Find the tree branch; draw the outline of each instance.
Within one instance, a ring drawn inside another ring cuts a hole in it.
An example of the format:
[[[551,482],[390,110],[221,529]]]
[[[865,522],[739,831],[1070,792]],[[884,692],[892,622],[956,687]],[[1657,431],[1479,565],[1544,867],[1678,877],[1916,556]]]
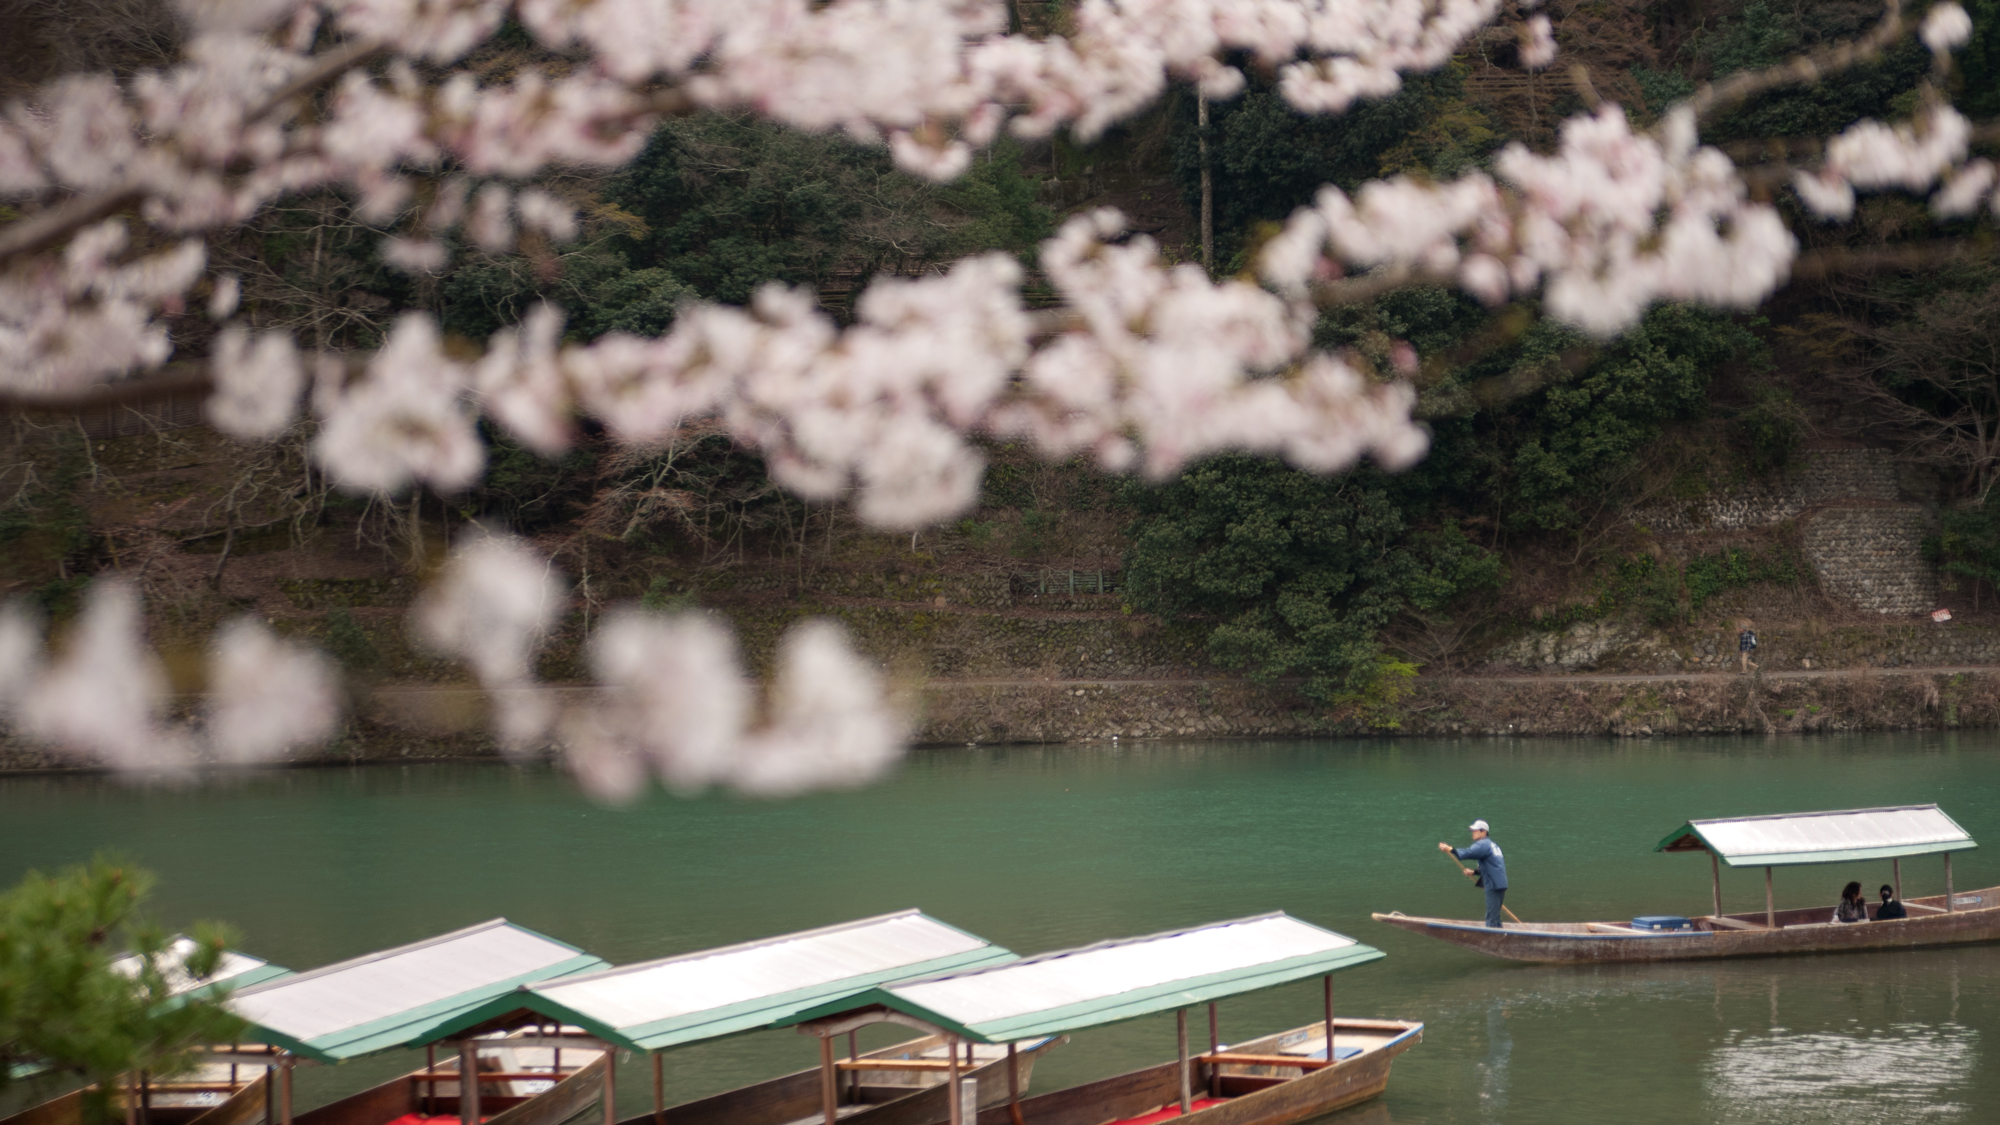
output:
[[[1688,102],[1698,119],[1706,119],[1714,114],[1739,105],[1764,92],[1794,84],[1805,85],[1863,62],[1870,61],[1903,36],[1908,26],[1903,17],[1903,0],[1887,0],[1883,21],[1863,37],[1812,55],[1805,55],[1766,69],[1739,73],[1718,84],[1704,84]]]
[[[142,185],[128,183],[94,195],[76,197],[0,231],[0,263],[49,248],[80,229],[139,202],[147,193]],[[293,99],[311,91],[386,50],[384,44],[359,40],[321,56],[312,67],[272,94],[245,117],[245,125],[260,121]]]

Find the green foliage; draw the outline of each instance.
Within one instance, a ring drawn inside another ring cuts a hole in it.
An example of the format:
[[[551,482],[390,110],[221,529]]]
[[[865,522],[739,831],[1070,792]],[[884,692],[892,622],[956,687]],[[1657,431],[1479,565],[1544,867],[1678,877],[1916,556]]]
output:
[[[443,282],[440,300],[440,320],[447,332],[479,341],[520,320],[534,304],[546,299],[564,309],[566,335],[587,341],[616,330],[656,336],[670,327],[678,305],[695,294],[666,270],[629,268],[622,256],[601,242],[583,247],[542,264],[520,256],[476,258],[457,267]]]
[[[1971,40],[1955,53],[1954,78],[1957,84],[1955,100],[1962,111],[1975,118],[1990,118],[2000,114],[2000,0],[1965,0],[1963,5],[1974,21]]]
[[[640,600],[641,607],[646,610],[664,613],[675,613],[700,608],[695,591],[675,588],[679,583],[670,575],[656,575],[650,580],[647,590]]]
[[[1310,203],[1322,184],[1332,183],[1350,190],[1366,179],[1402,172],[1446,178],[1469,168],[1497,146],[1501,139],[1487,120],[1463,95],[1463,67],[1455,64],[1437,72],[1407,76],[1400,92],[1386,99],[1361,103],[1343,115],[1303,114],[1291,108],[1271,84],[1253,78],[1250,89],[1235,99],[1210,104],[1209,144],[1218,241],[1230,246],[1256,223],[1280,221],[1295,208]],[[1173,175],[1191,209],[1199,209],[1200,136],[1194,96],[1183,91],[1174,104]]]
[[[347,671],[355,673],[369,673],[379,671],[384,663],[382,654],[348,608],[340,606],[327,611],[325,618],[325,631],[321,644]]]
[[[1499,562],[1452,527],[1412,530],[1387,488],[1371,473],[1323,477],[1250,457],[1226,456],[1203,462],[1162,487],[1131,486],[1125,498],[1136,514],[1125,564],[1125,595],[1134,608],[1166,614],[1203,616],[1217,622],[1207,644],[1212,658],[1223,667],[1247,669],[1259,679],[1303,675],[1307,697],[1331,704],[1337,694],[1363,692],[1379,674],[1378,630],[1404,610],[1437,611],[1466,591],[1498,582]]]
[[[1668,627],[1689,623],[1713,597],[1724,592],[1761,582],[1795,586],[1808,580],[1809,568],[1790,550],[1759,551],[1731,547],[1716,553],[1695,556],[1682,565],[1661,557],[1641,555],[1624,560],[1617,566],[1611,587],[1600,596],[1598,608],[1608,610],[1627,605],[1638,608],[1652,625]]]
[[[1372,667],[1363,673],[1360,685],[1354,690],[1333,693],[1328,702],[1338,711],[1345,711],[1374,730],[1400,730],[1403,718],[1402,703],[1414,689],[1414,681],[1419,666],[1379,653]]]
[[[1722,362],[1759,347],[1754,335],[1726,315],[1679,305],[1656,307],[1641,324],[1607,347],[1578,379],[1550,387],[1505,409],[1495,421],[1502,448],[1494,452],[1505,466],[1504,490],[1511,523],[1517,527],[1551,530],[1576,527],[1587,521],[1589,503],[1615,494],[1615,486],[1669,420],[1697,418],[1706,410],[1709,379]],[[1553,361],[1561,350],[1581,342],[1564,330],[1543,322],[1530,330],[1516,362]]]
[[[229,1042],[242,1026],[211,997],[170,999],[172,988],[165,971],[173,967],[167,935],[139,913],[153,879],[146,872],[102,856],[88,866],[75,866],[49,876],[31,870],[19,885],[0,895],[0,1088],[7,1086],[15,1065],[48,1066],[65,1077],[99,1084],[86,1103],[88,1119],[108,1120],[110,1091],[118,1075],[143,1069],[159,1080],[183,1072],[191,1065],[190,1048],[209,1042]],[[205,925],[195,931],[197,952],[186,960],[186,969],[198,978],[213,972],[230,936],[220,927]],[[136,978],[112,970],[112,962],[127,951],[141,956]]]
[[[488,472],[470,498],[473,511],[479,516],[496,519],[514,531],[527,534],[553,529],[580,517],[592,499],[594,479],[602,457],[600,446],[585,442],[554,458],[543,458],[497,430],[486,427],[488,446]]]
[[[1785,388],[1767,385],[1759,388],[1751,405],[1738,413],[1731,421],[1732,441],[1744,455],[1752,473],[1759,476],[1784,469],[1796,451],[1803,435],[1799,409]]]
[[[1940,518],[1940,534],[1926,542],[1927,554],[1948,573],[2000,585],[2000,510],[1983,504],[1977,507],[1948,510]]]
[[[942,262],[987,248],[1026,253],[1053,228],[1053,217],[1035,202],[1035,182],[1022,171],[1018,146],[1004,141],[981,155],[965,176],[940,186],[894,170],[886,148],[856,144],[836,135],[791,130],[745,117],[708,115],[662,125],[639,157],[607,185],[605,198],[637,221],[618,241],[632,267],[659,269],[705,298],[742,304],[767,280],[824,288],[838,274],[859,275]]]
[[[1929,52],[1908,36],[1875,61],[1843,71],[1836,80],[1781,89],[1757,98],[1704,131],[1704,139],[1719,140],[1797,136],[1828,136],[1864,117],[1908,116],[1893,114],[1899,96],[1913,90],[1930,66]],[[1879,8],[1838,4],[1776,6],[1765,0],[1754,0],[1715,31],[1694,40],[1695,59],[1717,79],[1739,71],[1774,66],[1795,55],[1854,37],[1879,16]]]

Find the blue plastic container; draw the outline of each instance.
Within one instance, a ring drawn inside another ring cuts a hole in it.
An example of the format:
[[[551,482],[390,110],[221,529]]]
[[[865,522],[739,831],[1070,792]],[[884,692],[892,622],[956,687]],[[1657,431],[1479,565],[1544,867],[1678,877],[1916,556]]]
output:
[[[1661,932],[1672,931],[1692,930],[1693,926],[1689,918],[1681,916],[1639,916],[1632,919],[1632,926],[1638,929]]]

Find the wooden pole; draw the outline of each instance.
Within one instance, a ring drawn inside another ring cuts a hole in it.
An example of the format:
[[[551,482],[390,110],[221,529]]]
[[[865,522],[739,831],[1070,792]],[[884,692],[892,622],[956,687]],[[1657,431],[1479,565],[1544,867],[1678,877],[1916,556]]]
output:
[[[1334,1028],[1333,995],[1331,975],[1323,976],[1324,994],[1324,1014],[1327,1058],[1328,1066],[1333,1065],[1336,1060],[1334,1048]]]
[[[1180,1113],[1183,1117],[1191,1113],[1191,1081],[1188,1044],[1187,1017],[1186,1008],[1176,1011],[1178,1052]]]
[[[280,1074],[280,1092],[279,1096],[281,1119],[281,1125],[293,1125],[294,1114],[293,1089],[293,1072],[295,1057],[288,1052],[281,1057]]]
[[[860,1104],[861,1072],[857,1069],[851,1073],[849,1088],[849,1099],[851,1104]],[[858,1061],[858,1031],[849,1031],[848,1036],[849,1061]]]
[[[949,1062],[947,1091],[948,1099],[948,1125],[963,1125],[960,1098],[960,1083],[958,1045],[956,1037],[947,1038],[946,1051]],[[831,1116],[827,1125],[833,1125]]]
[[[433,1115],[433,1104],[436,1087],[436,1082],[425,1082],[425,1093],[422,1103],[425,1115],[429,1116]],[[426,1045],[426,1073],[435,1075],[436,1069],[436,1060],[435,1043]]]
[[[1767,928],[1775,929],[1775,917],[1772,872],[1772,868],[1768,865],[1765,869],[1766,896],[1767,904]]]
[[[663,1055],[656,1051],[652,1053],[654,1118],[656,1125],[664,1125],[664,1088]]]
[[[1007,1047],[1008,1053],[1008,1075],[1009,1109],[1012,1125],[1024,1125],[1022,1114],[1019,1106],[1020,1086],[1018,1065],[1017,1044],[1010,1042]]]
[[[1198,139],[1200,194],[1200,233],[1203,268],[1213,274],[1213,192],[1208,140],[1209,106],[1205,94],[1197,91]]]
[[[140,1104],[139,1120],[141,1125],[151,1125],[150,1112],[150,1077],[147,1071],[142,1070],[139,1074]]]
[[[1900,858],[1892,859],[1892,880],[1895,897],[1900,902],[1903,896],[1900,873]]]
[[[277,1117],[275,1102],[277,1081],[275,1066],[267,1065],[265,1079],[265,1114],[264,1119],[265,1125],[273,1125]],[[427,1108],[426,1115],[430,1115]]]
[[[126,1104],[125,1109],[126,1125],[137,1125],[137,1118],[139,1103],[139,1097],[138,1076],[136,1072],[129,1072],[126,1076]]]
[[[822,1071],[821,1092],[823,1125],[835,1125],[837,1120],[838,1092],[834,1062],[834,1046],[830,1036],[821,1036],[821,1067]]]
[[[1722,914],[1722,903],[1720,891],[1719,868],[1719,859],[1714,852],[1710,851],[1712,867],[1713,911],[1713,916],[1719,918]]]
[[[616,1058],[616,1048],[610,1042],[604,1042],[604,1076],[602,1096],[602,1117],[603,1125],[617,1125],[615,1072]]]
[[[1951,912],[1955,910],[1953,903],[1954,893],[1952,863],[1952,854],[1947,851],[1944,855],[1944,867],[1946,894],[1946,911]]]
[[[480,1125],[479,1084],[477,1077],[477,1046],[470,1038],[459,1042],[459,1058],[458,1083],[460,1091],[460,1118],[463,1125]],[[291,1125],[289,1111],[285,1125]]]
[[[1208,1009],[1210,1054],[1220,1054],[1218,1008],[1216,1003],[1210,1002]],[[1208,1092],[1211,1097],[1219,1097],[1220,1085],[1220,1067],[1212,1064],[1208,1068]]]

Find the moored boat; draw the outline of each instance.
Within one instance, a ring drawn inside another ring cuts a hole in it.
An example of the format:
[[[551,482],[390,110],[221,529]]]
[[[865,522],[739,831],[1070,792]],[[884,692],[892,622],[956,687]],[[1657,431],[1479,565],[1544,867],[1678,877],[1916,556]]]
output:
[[[1534,962],[1631,962],[1705,959],[1904,948],[2000,941],[2000,886],[1959,893],[1952,886],[1951,854],[1977,847],[1971,837],[1935,804],[1690,821],[1658,843],[1654,851],[1708,853],[1713,877],[1712,913],[1698,916],[1643,916],[1630,921],[1509,923],[1495,930],[1478,921],[1377,913],[1376,921],[1494,956]],[[1779,910],[1775,905],[1773,870],[1779,867],[1859,863],[1889,859],[1895,896],[1909,911],[1904,919],[1878,919],[1879,905],[1870,903],[1866,922],[1836,923],[1833,904]],[[1727,915],[1722,910],[1721,867],[1764,869],[1765,910]],[[1902,896],[1902,859],[1935,853],[1943,856],[1945,893],[1905,900]]]
[[[1279,913],[1035,956],[997,967],[885,985],[800,1014],[799,1031],[819,1037],[822,1048],[823,1125],[841,1119],[835,1098],[842,1067],[831,1046],[837,1038],[873,1023],[894,1023],[946,1037],[948,1042],[1014,1045],[1033,1037],[1061,1035],[1170,1011],[1177,1013],[1177,1055],[1170,1062],[1026,1099],[1016,1087],[1004,1104],[980,1108],[970,1085],[950,1067],[945,1115],[885,1114],[876,1125],[1022,1125],[1142,1125],[1183,1116],[1210,1125],[1275,1125],[1306,1120],[1366,1101],[1385,1091],[1393,1059],[1421,1040],[1421,1022],[1334,1017],[1331,973],[1381,959],[1380,950]],[[1309,1025],[1227,1046],[1220,1043],[1218,1001],[1316,977],[1324,978],[1325,1017]],[[1210,1050],[1189,1054],[1188,1010],[1208,1005]]]
[[[813,1069],[678,1104],[667,1104],[663,1053],[691,1044],[768,1029],[810,1007],[848,997],[885,981],[1012,962],[1014,953],[912,909],[871,918],[519,987],[462,1014],[443,1029],[445,1034],[517,1033],[555,1023],[569,1030],[561,1041],[586,1041],[650,1055],[653,1066],[653,1110],[622,1125],[784,1125],[810,1115],[822,1105],[821,1073]],[[859,1125],[885,1114],[943,1117],[947,1043],[941,1035],[930,1036],[861,1054],[849,1043],[849,1070],[837,1091],[842,1120]],[[998,1067],[1006,1052],[990,1048],[975,1052],[965,1063],[988,1103],[1003,1099],[1006,1088]],[[1026,1082],[1036,1058],[1060,1041],[1046,1036],[1015,1057],[1019,1081]]]

